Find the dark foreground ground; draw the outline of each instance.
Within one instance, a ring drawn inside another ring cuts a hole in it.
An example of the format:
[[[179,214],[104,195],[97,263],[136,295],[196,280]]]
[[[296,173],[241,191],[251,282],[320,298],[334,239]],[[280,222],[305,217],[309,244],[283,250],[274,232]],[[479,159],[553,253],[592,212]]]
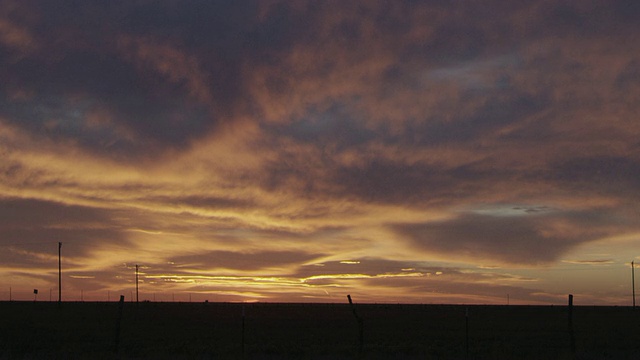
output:
[[[362,320],[362,338],[359,330],[360,326],[348,304],[246,304],[186,303],[124,303],[118,335],[119,303],[66,303],[0,302],[0,358],[124,358],[187,358],[214,359],[218,358],[277,359],[281,358],[346,359],[353,358],[408,359],[640,359],[640,311],[627,307],[573,307],[573,342],[567,307],[555,306],[467,306],[433,305],[382,305],[358,304],[355,309]]]

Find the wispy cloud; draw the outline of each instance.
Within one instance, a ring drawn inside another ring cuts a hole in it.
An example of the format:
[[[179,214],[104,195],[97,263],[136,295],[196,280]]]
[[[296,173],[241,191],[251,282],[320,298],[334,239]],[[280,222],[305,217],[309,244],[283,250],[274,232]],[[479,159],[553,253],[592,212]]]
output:
[[[601,265],[607,265],[614,264],[614,261],[611,259],[592,259],[588,260],[562,260],[562,262],[570,264],[585,265],[592,265],[596,266]]]

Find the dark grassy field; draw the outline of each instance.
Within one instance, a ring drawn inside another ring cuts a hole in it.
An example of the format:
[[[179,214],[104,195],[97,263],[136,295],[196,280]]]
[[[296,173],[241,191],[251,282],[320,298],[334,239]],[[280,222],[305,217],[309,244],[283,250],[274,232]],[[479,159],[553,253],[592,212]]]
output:
[[[554,306],[467,306],[435,305],[385,305],[357,304],[356,309],[363,322],[362,350],[358,324],[348,304],[244,304],[192,303],[124,303],[119,336],[116,341],[119,303],[63,303],[3,302],[0,306],[0,358],[247,358],[251,359],[302,358],[332,359],[336,358],[453,359],[640,359],[640,309],[635,311],[628,307],[573,307],[574,347],[572,351],[567,307]]]

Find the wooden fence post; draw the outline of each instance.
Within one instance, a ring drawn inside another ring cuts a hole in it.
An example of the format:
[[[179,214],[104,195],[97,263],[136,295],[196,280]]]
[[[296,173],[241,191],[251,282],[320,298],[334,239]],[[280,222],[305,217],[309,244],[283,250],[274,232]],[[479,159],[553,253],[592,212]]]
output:
[[[363,318],[360,317],[357,313],[355,307],[353,303],[350,295],[347,295],[350,306],[352,310],[353,314],[356,319],[358,325],[359,331],[359,336],[358,357],[362,358],[363,353],[363,343],[364,345],[363,330],[364,327],[363,322]]]
[[[118,306],[118,315],[116,325],[116,329],[114,345],[114,352],[118,352],[120,337],[121,323],[123,310],[124,302],[124,295],[120,295],[120,298]]]
[[[466,359],[469,359],[469,309],[467,306],[465,309],[465,345]]]
[[[245,356],[245,306],[243,303],[242,308],[242,325],[241,344],[241,355],[244,360]]]
[[[568,298],[568,328],[570,344],[571,353],[575,355],[575,340],[573,322],[573,295],[569,293]]]

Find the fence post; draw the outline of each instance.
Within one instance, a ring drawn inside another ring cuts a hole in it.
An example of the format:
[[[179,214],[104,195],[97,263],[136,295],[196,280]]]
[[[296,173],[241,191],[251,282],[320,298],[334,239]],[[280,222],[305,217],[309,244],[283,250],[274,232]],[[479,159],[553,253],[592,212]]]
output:
[[[635,310],[636,304],[635,285],[635,270],[634,261],[631,262],[632,278],[632,305],[634,310]]]
[[[121,323],[123,310],[124,302],[124,295],[120,295],[120,298],[118,306],[118,313],[116,325],[116,329],[114,345],[114,352],[116,353],[118,352],[120,336]]]
[[[241,355],[244,360],[245,356],[245,306],[243,303],[242,308],[242,325],[241,344]]]
[[[568,298],[568,330],[570,339],[570,345],[571,353],[575,355],[575,340],[573,322],[573,295],[569,293]]]
[[[363,329],[364,327],[363,322],[363,318],[360,317],[357,313],[355,307],[353,303],[350,295],[347,295],[350,306],[352,310],[354,316],[357,322],[359,330],[359,338],[358,357],[361,358],[363,354],[363,345],[364,341],[363,336]]]
[[[469,359],[469,310],[468,305],[465,309],[465,345],[466,359]]]

